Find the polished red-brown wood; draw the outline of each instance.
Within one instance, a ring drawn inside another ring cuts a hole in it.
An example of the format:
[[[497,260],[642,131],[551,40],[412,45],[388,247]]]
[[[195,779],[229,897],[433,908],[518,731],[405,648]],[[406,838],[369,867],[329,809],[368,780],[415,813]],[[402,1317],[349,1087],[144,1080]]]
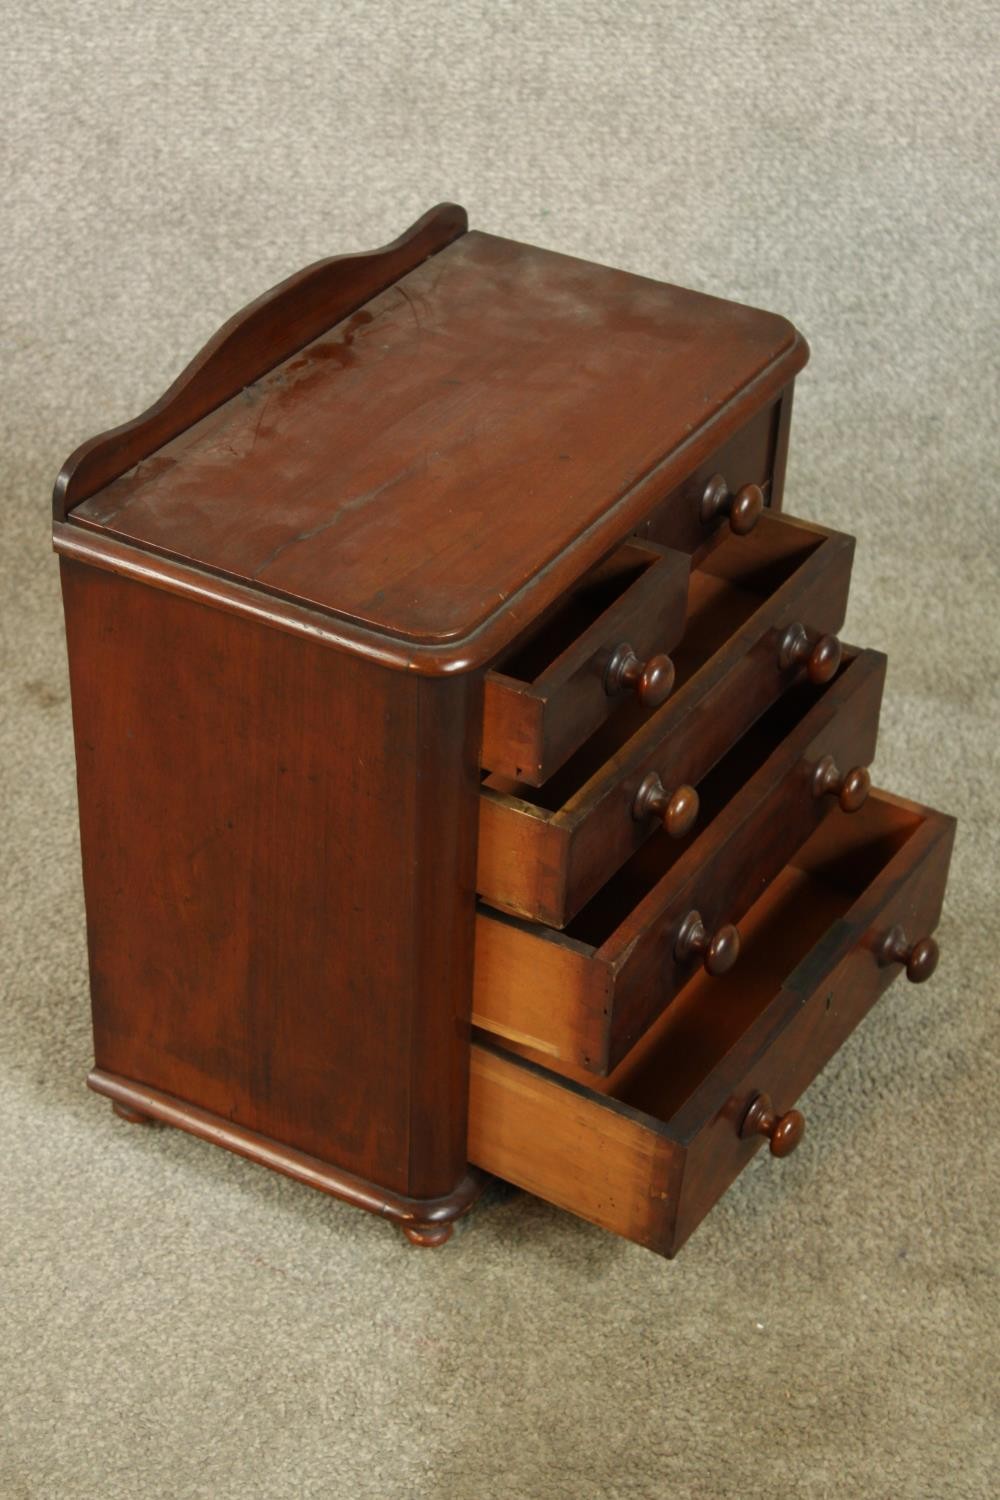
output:
[[[776,405],[773,448],[771,456],[769,481],[766,487],[767,503],[772,512],[782,511],[783,506],[784,488],[790,439],[794,392],[794,380],[785,389]]]
[[[727,517],[731,531],[737,535],[746,535],[753,530],[762,515],[764,506],[764,495],[760,486],[753,483],[742,485],[738,491],[732,492],[724,476],[716,473],[708,482],[702,496],[700,508],[700,518],[707,527],[723,517]]]
[[[150,1115],[136,1109],[118,1099],[112,1099],[112,1112],[125,1122],[130,1124],[151,1125],[156,1123],[155,1119]]]
[[[659,707],[669,694],[675,680],[675,669],[669,657],[660,653],[645,661],[641,660],[630,643],[624,641],[614,652],[604,675],[605,692],[609,698],[633,693],[643,708],[650,709]]]
[[[532,785],[542,785],[603,722],[616,714],[623,696],[630,696],[645,716],[664,702],[674,682],[673,664],[661,648],[673,646],[683,632],[687,601],[689,556],[642,541],[630,541],[574,585],[555,610],[548,613],[485,676],[481,763],[493,772]],[[649,660],[639,660],[633,641]]]
[[[612,1071],[684,985],[697,959],[706,960],[709,974],[738,968],[739,934],[732,929],[760,893],[824,817],[843,815],[834,798],[815,796],[816,767],[832,754],[848,763],[867,763],[874,755],[885,667],[883,655],[869,651],[849,655],[837,679],[821,686],[802,680],[777,701],[698,785],[702,817],[684,841],[655,833],[563,931],[501,915],[481,903],[476,918],[473,1016],[477,1026],[545,1054],[553,1067],[579,1066],[601,1075]]]
[[[779,665],[783,668],[798,664],[804,664],[810,681],[820,683],[830,680],[839,668],[842,652],[841,644],[837,637],[808,631],[800,621],[795,621],[782,633],[778,648]]]
[[[471,1168],[450,1193],[434,1199],[415,1199],[352,1174],[333,1163],[318,1158],[150,1086],[95,1068],[87,1077],[88,1087],[110,1099],[115,1115],[129,1123],[158,1124],[179,1128],[201,1139],[397,1224],[414,1244],[432,1246],[442,1244],[449,1238],[455,1221],[469,1210],[483,1188],[482,1174]]]
[[[58,477],[53,496],[53,520],[62,522],[73,508],[162,448],[165,444],[241,392],[392,283],[449,244],[467,229],[467,216],[460,206],[444,203],[428,211],[391,244],[373,252],[327,258],[299,271],[238,312],[220,329],[155,404],[139,416],[82,444],[68,459]]]
[[[677,932],[673,952],[675,960],[682,965],[688,964],[693,960],[701,961],[707,974],[717,976],[727,973],[733,966],[739,956],[741,943],[738,929],[731,923],[722,924],[714,934],[709,932],[700,913],[692,909],[682,920]]]
[[[691,572],[684,636],[673,652],[678,671],[673,694],[652,717],[634,706],[621,711],[540,789],[495,775],[485,779],[481,795],[477,889],[494,908],[563,928],[656,829],[654,817],[636,816],[636,800],[647,777],[656,776],[668,791],[697,784],[768,706],[799,679],[802,665],[787,660],[781,650],[789,622],[808,618],[813,636],[838,628],[846,612],[854,539],[784,516],[765,515],[753,535],[743,538],[721,534]]]
[[[605,1080],[563,1077],[480,1034],[473,1045],[469,1134],[470,1160],[580,1216],[672,1257],[766,1139],[777,1156],[796,1145],[803,1129],[795,1102],[900,970],[882,959],[887,935],[900,922],[929,933],[938,921],[954,835],[953,819],[878,791],[853,818],[827,818],[746,914],[742,960],[726,977],[694,976],[637,1049]],[[767,1129],[744,1129],[749,1115]],[[814,1122],[814,1139],[822,1139],[823,1122]]]
[[[867,798],[871,785],[870,774],[866,767],[855,767],[845,772],[840,771],[833,755],[825,755],[815,768],[812,780],[813,794],[816,798],[829,795],[835,796],[842,811],[849,813],[858,811]]]
[[[632,817],[639,822],[654,817],[669,837],[680,839],[690,833],[696,823],[700,807],[700,801],[697,790],[684,782],[672,791],[666,790],[657,772],[650,772],[640,785],[632,804]]]
[[[759,1092],[752,1100],[743,1119],[740,1129],[740,1138],[747,1139],[759,1134],[769,1141],[769,1153],[781,1159],[790,1154],[799,1146],[805,1131],[805,1119],[801,1112],[793,1109],[779,1115],[775,1110],[768,1094]]]
[[[409,1199],[436,1199],[454,1192],[466,1174],[465,1131],[480,682],[476,679],[408,676],[105,572],[62,562],[75,732],[97,1070],[130,1079]]]
[[[721,479],[728,494],[739,492],[749,485],[758,487],[764,499],[766,508],[776,512],[781,506],[783,478],[782,441],[788,442],[783,415],[790,410],[790,393],[795,383],[790,380],[777,399],[763,402],[728,436],[723,435],[712,450],[704,452],[681,478],[668,478],[668,486],[650,496],[649,509],[636,529],[640,534],[668,546],[696,554],[711,541],[719,529],[730,532],[724,514],[703,515],[704,495],[714,480]]]
[[[881,964],[899,964],[904,966],[907,979],[914,983],[921,983],[929,979],[936,970],[940,956],[937,942],[933,937],[925,936],[914,942],[909,941],[905,928],[897,925],[887,935],[878,953]]]
[[[935,927],[951,844],[951,820],[869,789],[885,659],[840,645],[853,542],[780,514],[795,376],[808,350],[784,319],[481,233],[469,234],[463,210],[442,204],[386,249],[311,266],[233,318],[149,412],[79,448],[56,482],[54,538],[62,559],[77,754],[96,1060],[88,1081],[126,1123],[172,1125],[395,1221],[415,1246],[442,1245],[480,1188],[473,1160],[664,1253],[673,1252],[762,1142],[788,1156],[803,1135],[796,1096],[897,972],[922,983],[937,966]],[[470,1042],[470,1013],[505,1043]]]
[[[70,511],[72,521],[342,618],[353,626],[430,647],[453,663],[480,664],[497,655],[647,515],[652,504],[785,388],[808,353],[791,326],[779,317],[478,232],[461,234],[319,336]]]

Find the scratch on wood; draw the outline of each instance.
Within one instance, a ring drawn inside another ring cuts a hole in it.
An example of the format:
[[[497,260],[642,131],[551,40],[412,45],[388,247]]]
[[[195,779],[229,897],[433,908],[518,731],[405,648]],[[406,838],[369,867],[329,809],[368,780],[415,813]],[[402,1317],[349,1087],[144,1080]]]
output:
[[[278,560],[280,556],[295,545],[310,540],[334,527],[347,515],[358,512],[374,502],[385,492],[402,481],[413,471],[410,467],[374,488],[342,503],[331,517],[314,527],[304,530],[280,543],[257,565],[251,576],[256,580]]]

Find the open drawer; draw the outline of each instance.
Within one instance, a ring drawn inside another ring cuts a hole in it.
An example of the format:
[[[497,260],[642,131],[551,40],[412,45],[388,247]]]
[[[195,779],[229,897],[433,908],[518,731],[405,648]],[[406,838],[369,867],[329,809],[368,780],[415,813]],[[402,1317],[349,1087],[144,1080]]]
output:
[[[792,1105],[898,973],[925,979],[937,960],[931,933],[938,922],[954,834],[953,819],[878,791],[854,818],[825,820],[745,916],[743,961],[725,978],[693,977],[632,1055],[602,1084],[566,1079],[478,1035],[471,1051],[469,1160],[573,1213],[669,1256],[673,1255],[765,1140],[777,1156],[794,1146],[802,1127]]]
[[[839,629],[846,611],[854,544],[851,537],[765,511],[752,535],[741,537],[724,530],[691,573],[684,636],[673,653],[676,675],[673,694],[651,718],[638,704],[621,708],[546,784],[536,788],[493,773],[481,788],[477,890],[495,908],[562,928],[657,827],[656,810],[643,811],[640,788],[655,782],[667,792],[663,816],[668,826],[685,787],[697,785],[728,748],[781,693],[806,672],[818,678],[836,666],[836,643],[824,638]]]
[[[562,932],[502,915],[481,904],[477,911],[472,1020],[480,1026],[546,1055],[558,1069],[566,1063],[603,1075],[616,1066],[702,962],[716,975],[740,961],[738,920],[823,817],[856,810],[868,790],[867,766],[874,755],[885,666],[884,655],[866,651],[846,654],[836,677],[826,684],[798,683],[772,705],[700,783],[702,825],[680,842],[659,831],[641,847]]]
[[[684,622],[690,561],[688,555],[634,538],[572,587],[557,609],[542,618],[485,677],[481,761],[483,768],[531,785],[540,785],[609,717],[632,701],[645,716],[662,703],[673,685],[674,667],[667,654],[681,636]]]

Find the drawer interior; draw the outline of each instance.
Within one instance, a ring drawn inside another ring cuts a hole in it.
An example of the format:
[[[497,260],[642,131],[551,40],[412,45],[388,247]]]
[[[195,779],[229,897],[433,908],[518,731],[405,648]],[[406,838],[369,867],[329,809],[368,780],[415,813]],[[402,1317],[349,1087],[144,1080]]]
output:
[[[690,573],[684,635],[671,652],[676,671],[672,697],[659,713],[669,713],[673,696],[825,541],[827,537],[788,519],[767,515],[749,537],[737,537],[725,530]],[[538,788],[497,775],[486,775],[484,785],[551,813],[568,805],[636,733],[656,723],[635,701],[625,701],[560,769]],[[546,631],[543,627],[536,646],[533,638],[512,661],[503,663],[504,674],[517,675],[542,661]],[[552,646],[566,641],[564,626],[552,619]],[[567,600],[567,621],[575,606]],[[636,577],[632,571],[622,590]]]
[[[597,949],[606,942],[629,914],[701,836],[742,787],[790,735],[799,723],[827,696],[855,659],[846,655],[835,677],[821,687],[804,680],[795,684],[764,713],[699,783],[700,810],[697,825],[685,839],[673,839],[658,829],[609,880],[565,928],[566,935]]]
[[[612,1073],[603,1080],[581,1070],[570,1072],[594,1092],[604,1094],[668,1124],[792,977],[796,969],[828,929],[845,914],[924,822],[920,808],[873,793],[863,808],[849,819],[825,819],[740,922],[743,944],[739,964],[728,974],[713,978],[698,971],[642,1039]]]
[[[506,676],[525,683],[534,682],[555,664],[563,653],[618,600],[657,562],[656,554],[637,546],[626,544],[596,569],[587,575],[562,598],[557,608],[547,615],[503,657],[493,665]]]
[[[741,961],[729,974],[714,978],[694,973],[634,1048],[602,1079],[573,1065],[554,1073],[540,1054],[509,1040],[501,1047],[478,1031],[472,1052],[469,1153],[472,1162],[590,1220],[667,1255],[673,1255],[762,1144],[759,1135],[744,1139],[740,1130],[750,1099],[763,1092],[783,1111],[789,1109],[899,972],[899,964],[878,962],[878,944],[897,923],[913,938],[931,933],[938,920],[954,832],[952,819],[879,791],[850,819],[825,819],[744,915]]]
[[[823,543],[824,537],[784,518],[765,514],[750,536],[741,537],[724,528],[691,571],[685,632],[673,655],[676,669],[675,690],[684,684],[705,662]]]

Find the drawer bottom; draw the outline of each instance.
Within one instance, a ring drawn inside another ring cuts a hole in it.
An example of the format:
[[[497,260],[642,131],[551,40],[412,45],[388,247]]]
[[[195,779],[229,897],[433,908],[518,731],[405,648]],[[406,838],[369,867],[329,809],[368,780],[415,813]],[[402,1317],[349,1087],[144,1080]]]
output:
[[[746,915],[740,966],[722,978],[697,974],[615,1072],[605,1079],[554,1075],[526,1054],[478,1036],[471,1053],[469,1160],[569,1211],[671,1257],[767,1138],[776,1156],[792,1145],[799,1125],[790,1108],[906,963],[915,979],[933,967],[934,944],[924,943],[938,921],[954,834],[953,819],[880,791],[852,819],[826,820]]]

